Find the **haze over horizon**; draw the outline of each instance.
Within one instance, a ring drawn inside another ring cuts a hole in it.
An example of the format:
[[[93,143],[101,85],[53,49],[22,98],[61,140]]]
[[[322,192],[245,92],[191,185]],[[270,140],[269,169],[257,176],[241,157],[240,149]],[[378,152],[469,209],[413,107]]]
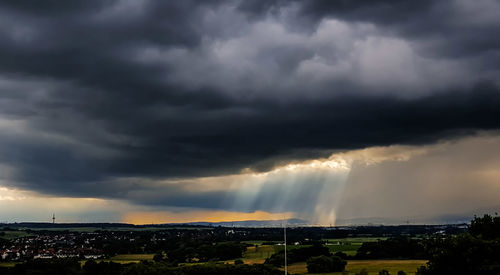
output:
[[[338,224],[348,220],[445,222],[452,218],[500,211],[500,36],[500,0],[395,1],[391,0],[328,1],[282,0],[139,1],[135,0],[91,1],[5,1],[0,2],[0,222],[49,221],[56,212],[58,222],[122,222],[139,224],[254,220],[303,219],[313,224]]]

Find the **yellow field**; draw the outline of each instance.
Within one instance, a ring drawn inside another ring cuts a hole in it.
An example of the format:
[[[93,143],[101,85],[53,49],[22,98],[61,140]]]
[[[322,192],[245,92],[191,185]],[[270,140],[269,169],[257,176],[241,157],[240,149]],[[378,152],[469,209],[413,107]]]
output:
[[[13,267],[19,262],[0,262],[0,267]]]
[[[108,260],[111,261],[122,264],[131,263],[135,262],[136,263],[141,261],[142,260],[152,260],[155,254],[121,254],[113,257]]]
[[[275,251],[275,249],[273,245],[261,245],[261,246],[254,247],[256,246],[251,247],[247,247],[247,249],[244,254],[242,260],[253,259],[262,259],[269,258]]]
[[[398,271],[402,270],[409,274],[414,274],[417,268],[426,264],[427,260],[349,260],[346,267],[346,271],[353,275],[357,272],[362,271],[360,270],[365,269],[371,274],[378,274],[379,271],[383,269],[388,270],[392,274],[397,274]],[[288,268],[288,272],[291,274],[307,274],[306,262],[292,264]],[[343,274],[341,273],[332,273],[335,274]]]

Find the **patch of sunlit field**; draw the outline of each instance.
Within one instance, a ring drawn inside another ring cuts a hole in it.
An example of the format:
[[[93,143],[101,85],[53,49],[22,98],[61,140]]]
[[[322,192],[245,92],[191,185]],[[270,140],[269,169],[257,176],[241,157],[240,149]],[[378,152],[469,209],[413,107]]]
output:
[[[275,246],[271,245],[257,245],[259,246],[255,246],[247,247],[247,250],[244,252],[242,260],[246,263],[250,264],[257,263],[262,263],[273,254],[275,253]]]
[[[94,261],[99,262],[112,262],[122,264],[138,263],[142,260],[147,260],[151,261],[153,258],[155,254],[120,254],[107,259],[98,259]],[[87,261],[88,260],[81,260],[83,261],[79,261],[82,266],[84,266]]]
[[[124,263],[128,263],[139,262],[142,260],[152,260],[155,254],[120,254],[110,258],[109,260],[114,262],[123,264]]]
[[[391,274],[397,274],[397,272],[402,270],[408,274],[415,274],[417,268],[426,264],[427,260],[349,260],[345,270],[349,273],[353,275],[360,272],[363,268],[370,274],[376,275],[383,269],[387,270]],[[288,272],[291,274],[308,274],[306,265],[305,261],[300,263],[296,263],[288,266]],[[330,274],[343,274],[340,272],[336,273],[327,273]]]
[[[0,262],[0,267],[13,267],[20,262]]]

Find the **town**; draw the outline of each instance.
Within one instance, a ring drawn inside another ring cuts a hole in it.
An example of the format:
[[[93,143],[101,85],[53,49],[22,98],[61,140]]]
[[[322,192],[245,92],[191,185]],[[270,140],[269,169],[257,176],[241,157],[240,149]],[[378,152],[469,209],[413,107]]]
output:
[[[242,242],[256,240],[278,245],[283,242],[282,228],[207,227],[183,225],[183,227],[173,226],[153,226],[146,228],[139,226],[119,227],[115,224],[108,225],[76,224],[55,224],[38,223],[36,224],[4,224],[0,232],[0,253],[1,261],[8,262],[16,262],[34,259],[75,258],[84,260],[91,259],[106,259],[118,254],[145,254],[152,253],[172,247],[172,244],[185,241],[212,242]],[[416,226],[374,226],[352,227],[304,227],[288,228],[289,243],[295,246],[309,244],[324,239],[356,237],[381,237],[385,238],[403,235],[414,236],[421,236],[439,233],[456,233],[464,230],[465,225],[424,226],[420,225]],[[26,230],[26,226],[32,227]]]

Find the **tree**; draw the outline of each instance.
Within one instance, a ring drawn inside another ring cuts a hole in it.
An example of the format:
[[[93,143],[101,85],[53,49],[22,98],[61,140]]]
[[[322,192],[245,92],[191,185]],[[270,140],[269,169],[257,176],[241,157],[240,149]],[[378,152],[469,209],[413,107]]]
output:
[[[307,269],[309,273],[317,273],[336,272],[345,271],[345,265],[348,263],[339,257],[335,256],[330,256],[320,255],[322,256],[312,257],[307,260]]]
[[[489,240],[491,239],[500,238],[500,217],[497,216],[493,217],[490,215],[485,215],[481,218],[475,216],[470,225],[469,230],[470,234],[476,237],[480,237],[480,238]]]
[[[380,271],[379,270],[379,275],[390,275],[389,271],[388,271],[384,269]]]
[[[155,262],[159,262],[164,260],[163,254],[161,253],[157,253],[159,254],[154,255],[153,259]]]
[[[457,236],[438,237],[428,240],[427,247],[429,256],[427,266],[420,267],[417,271],[418,275],[432,274],[500,274],[500,217],[494,218],[486,214],[483,218],[475,217],[472,221],[468,233],[461,234]]]
[[[299,248],[288,250],[287,255],[287,260],[288,264],[305,261],[312,257],[324,255],[325,256],[332,256],[328,248],[319,244],[315,244],[312,246]],[[271,264],[275,266],[283,266],[284,260],[284,250],[281,250],[273,255],[264,262],[267,264]]]
[[[347,259],[348,257],[349,256],[345,253],[341,251],[337,251],[339,252],[334,253],[334,255],[339,257],[343,259]]]

